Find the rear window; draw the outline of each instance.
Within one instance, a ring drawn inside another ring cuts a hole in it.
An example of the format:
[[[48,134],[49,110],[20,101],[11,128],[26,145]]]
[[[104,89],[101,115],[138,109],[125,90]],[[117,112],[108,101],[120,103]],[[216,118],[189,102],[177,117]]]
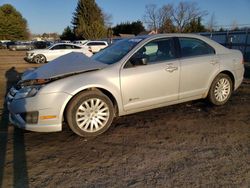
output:
[[[65,45],[65,49],[73,49],[75,48],[71,45]]]
[[[182,58],[183,57],[188,57],[204,55],[215,54],[215,50],[209,45],[203,41],[198,39],[192,38],[179,38],[180,45],[181,51]]]

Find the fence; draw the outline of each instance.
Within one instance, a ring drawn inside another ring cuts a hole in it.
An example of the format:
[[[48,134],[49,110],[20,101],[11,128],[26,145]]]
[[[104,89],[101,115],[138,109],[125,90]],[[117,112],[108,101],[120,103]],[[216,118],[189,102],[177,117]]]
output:
[[[218,32],[214,32],[198,33],[209,38],[223,45],[228,48],[233,49],[237,49],[241,51],[243,53],[244,59],[246,62],[250,62],[250,30],[245,30],[247,31],[236,31]]]

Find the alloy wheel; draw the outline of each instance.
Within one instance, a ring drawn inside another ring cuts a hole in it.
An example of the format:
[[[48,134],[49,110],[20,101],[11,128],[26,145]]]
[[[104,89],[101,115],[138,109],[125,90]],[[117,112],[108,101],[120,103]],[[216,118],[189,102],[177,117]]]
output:
[[[110,114],[108,106],[103,100],[96,98],[92,98],[83,102],[78,108],[76,112],[76,116],[75,119],[78,127],[83,131],[91,133],[96,132],[102,129],[106,124],[109,119]]]
[[[229,80],[226,78],[221,78],[217,83],[215,86],[214,94],[217,101],[221,102],[225,101],[229,97],[231,90],[231,86]]]

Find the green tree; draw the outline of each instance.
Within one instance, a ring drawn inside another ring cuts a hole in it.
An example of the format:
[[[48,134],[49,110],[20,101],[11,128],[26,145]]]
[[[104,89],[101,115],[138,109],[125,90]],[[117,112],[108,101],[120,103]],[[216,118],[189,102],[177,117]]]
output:
[[[89,39],[93,40],[94,39],[98,39],[106,36],[107,32],[105,25],[104,16],[104,15],[99,7],[96,3],[95,0],[79,0],[75,11],[73,15],[73,19],[72,22],[73,26],[73,30],[77,38],[82,39]]]
[[[75,40],[75,36],[72,30],[68,25],[64,30],[61,36],[60,37],[61,40],[68,40],[72,41]]]
[[[136,21],[134,22],[129,23],[131,22],[129,22],[121,23],[117,25],[114,27],[113,28],[114,35],[125,34],[132,34],[137,35],[142,32],[146,30],[145,29],[142,22],[140,21]]]
[[[0,6],[0,39],[6,40],[4,39],[13,40],[23,40],[28,38],[29,36],[29,31],[27,25],[27,21],[22,17],[21,13],[16,10],[13,6],[9,4],[5,4],[5,5]]]

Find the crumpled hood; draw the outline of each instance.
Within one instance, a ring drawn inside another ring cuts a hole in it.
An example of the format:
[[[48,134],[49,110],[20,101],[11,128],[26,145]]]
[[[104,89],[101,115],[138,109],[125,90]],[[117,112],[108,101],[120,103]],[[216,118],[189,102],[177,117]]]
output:
[[[67,54],[56,59],[36,69],[25,72],[23,76],[22,77],[22,81],[26,80],[43,79],[47,79],[59,77],[66,75],[88,71],[101,69],[109,65],[105,64],[93,60],[81,53],[76,52],[72,52],[72,53]]]

